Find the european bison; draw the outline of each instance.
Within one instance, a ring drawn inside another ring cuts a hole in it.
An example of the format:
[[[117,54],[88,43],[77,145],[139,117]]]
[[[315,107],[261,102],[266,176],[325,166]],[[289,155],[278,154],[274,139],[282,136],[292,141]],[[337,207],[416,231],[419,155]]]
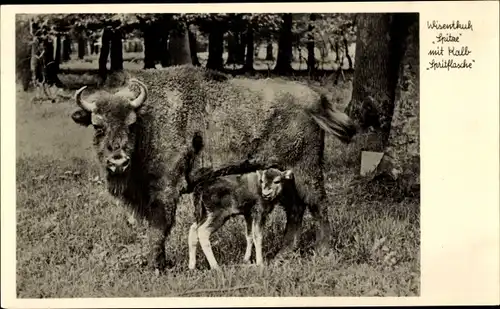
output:
[[[299,197],[320,224],[317,235],[317,244],[324,245],[330,230],[325,195],[323,173],[324,131],[331,133],[344,142],[349,142],[356,131],[354,124],[346,114],[334,110],[326,98],[306,85],[295,82],[269,79],[259,80],[240,78],[227,78],[221,74],[192,66],[176,66],[161,70],[146,70],[136,74],[143,82],[132,80],[140,89],[140,93],[133,101],[123,96],[104,93],[91,102],[82,98],[83,87],[76,91],[75,98],[80,109],[72,113],[72,119],[77,123],[84,126],[94,125],[94,145],[99,161],[106,172],[108,192],[122,200],[150,222],[151,265],[159,270],[164,268],[166,260],[164,243],[174,223],[178,200],[186,182],[186,177],[195,166],[211,166],[214,170],[233,161],[236,166],[240,163],[245,167],[233,173],[254,171],[263,166],[247,164],[249,158],[274,158],[281,169],[293,169]],[[284,248],[291,249],[302,219],[288,214],[285,232]],[[192,151],[193,135],[201,135],[204,145],[201,152],[193,156],[188,156]]]
[[[278,203],[283,206],[286,212],[295,212],[296,216],[301,217],[305,209],[301,205],[297,205],[298,200],[291,170],[281,171],[273,167],[262,171],[258,171],[241,175],[232,175],[208,180],[197,185],[194,189],[193,196],[196,222],[191,225],[188,238],[189,246],[189,268],[194,269],[196,265],[196,248],[199,240],[204,254],[208,261],[211,269],[217,269],[218,265],[211,248],[210,238],[211,234],[218,230],[231,217],[238,215],[243,215],[246,223],[246,236],[247,244],[243,262],[250,262],[253,244],[255,244],[257,265],[263,265],[262,246],[263,230],[267,217]]]

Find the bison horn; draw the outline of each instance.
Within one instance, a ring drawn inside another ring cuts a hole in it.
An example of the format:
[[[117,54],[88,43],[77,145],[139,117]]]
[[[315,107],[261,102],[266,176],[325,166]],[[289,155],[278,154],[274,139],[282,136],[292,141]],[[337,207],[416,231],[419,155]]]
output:
[[[130,80],[131,83],[135,83],[136,84],[140,87],[141,91],[138,97],[134,100],[129,103],[136,109],[140,107],[146,100],[148,95],[148,90],[145,84],[135,78]]]
[[[83,91],[84,90],[88,87],[87,86],[83,86],[83,87],[77,90],[75,94],[75,100],[79,107],[86,111],[91,113],[95,108],[95,103],[86,101],[81,98],[81,95]]]

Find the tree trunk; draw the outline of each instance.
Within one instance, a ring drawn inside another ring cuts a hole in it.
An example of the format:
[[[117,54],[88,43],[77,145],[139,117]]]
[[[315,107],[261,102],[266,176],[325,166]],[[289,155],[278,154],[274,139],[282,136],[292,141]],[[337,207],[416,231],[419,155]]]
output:
[[[337,39],[335,41],[335,48],[336,58],[335,62],[340,63],[340,67],[342,67],[342,62],[340,60],[339,49],[340,51],[339,44],[339,43]]]
[[[314,13],[310,14],[310,20],[311,22],[308,27],[308,32],[309,30],[308,37],[307,47],[308,53],[307,66],[308,70],[311,74],[315,69],[315,60],[314,51],[315,47],[314,36],[311,32],[313,31],[314,27],[312,23],[316,20],[316,17]]]
[[[246,57],[244,66],[243,70],[246,72],[252,73],[254,70],[253,63],[254,65],[254,42],[253,29],[253,25],[249,25],[247,29],[247,33],[245,37],[246,39]]]
[[[85,55],[85,40],[82,35],[83,34],[80,34],[77,43],[78,41],[78,57],[79,59],[83,59]]]
[[[209,54],[206,67],[209,69],[221,71],[224,69],[223,64],[223,33],[221,29],[216,25],[214,25],[211,30],[209,34]]]
[[[190,51],[188,30],[186,29],[181,32],[175,30],[171,35],[169,47],[171,58],[171,65],[179,65],[192,64],[191,52]]]
[[[226,63],[226,65],[236,64],[237,62],[238,45],[237,38],[237,34],[235,33],[229,33],[228,36],[228,44],[227,48],[228,52],[228,57]]]
[[[403,47],[405,51],[399,67],[400,76],[396,88],[394,113],[392,118],[391,127],[388,143],[383,157],[376,171],[377,175],[387,175],[394,179],[396,179],[405,191],[419,192],[420,179],[420,156],[419,152],[420,146],[419,121],[420,123],[419,106],[419,26],[418,15],[414,14],[407,14],[411,16],[401,16],[401,20],[397,21],[402,28],[409,28],[409,32]]]
[[[30,43],[32,37],[30,33],[30,22],[27,20],[23,20],[19,18],[16,18],[16,29],[15,33],[16,37],[15,45],[16,51],[16,73],[17,77],[22,83],[24,91],[28,91],[30,87],[30,83],[32,76],[30,64],[31,64],[31,57],[32,49]]]
[[[112,30],[106,27],[103,31],[101,45],[101,49],[99,59],[99,75],[103,80],[104,81],[106,79],[107,75],[107,63],[110,51],[110,42],[112,34]]]
[[[144,40],[144,69],[152,69],[156,68],[156,49],[159,44],[159,35],[158,30],[156,26],[152,24],[145,24],[141,26],[143,34]]]
[[[239,33],[237,42],[238,42],[237,46],[237,50],[236,59],[237,64],[243,65],[245,64],[245,60],[246,42],[246,35],[242,33]]]
[[[164,32],[161,36],[159,42],[160,47],[159,58],[160,63],[163,68],[167,67],[171,65],[171,58],[169,44],[170,34],[168,30],[164,30]]]
[[[370,13],[359,16],[356,49],[356,57],[357,69],[354,76],[352,98],[346,111],[351,118],[359,124],[363,131],[371,127],[381,134],[380,139],[382,143],[386,140],[389,132],[394,99],[395,84],[397,80],[397,72],[399,64],[399,60],[391,56],[391,41],[387,38],[391,31],[391,14],[387,13]],[[372,149],[379,152],[382,149]]]
[[[278,55],[275,68],[275,72],[281,75],[286,75],[292,72],[291,62],[292,60],[292,13],[284,13],[283,16],[283,22],[280,33],[278,48]]]
[[[191,55],[192,64],[196,66],[201,66],[197,55],[198,49],[198,47],[195,34],[191,31],[188,28],[189,47]]]
[[[52,41],[52,37],[48,36],[43,42],[44,52],[43,56],[44,62],[44,66],[43,70],[45,75],[45,83],[51,86],[55,84],[58,88],[63,86],[57,75],[58,73],[58,66],[54,60],[54,42]]]
[[[63,40],[62,41],[62,62],[65,62],[70,60],[71,49],[70,44],[71,46],[71,41],[68,36],[65,36]]]
[[[55,64],[55,69],[58,73],[59,71],[61,60],[61,50],[62,50],[61,34],[57,34],[55,41],[56,43],[54,60]]]
[[[353,67],[352,58],[350,57],[348,49],[348,43],[347,39],[345,35],[343,35],[343,42],[345,51],[345,55],[348,61],[350,71],[351,69],[352,71]]]
[[[115,29],[111,34],[110,58],[110,71],[114,72],[115,71],[122,71],[123,69],[123,46],[122,39],[123,35],[121,29]]]
[[[269,41],[266,47],[266,56],[265,60],[270,61],[271,61],[275,60],[273,54],[273,46],[271,41]]]

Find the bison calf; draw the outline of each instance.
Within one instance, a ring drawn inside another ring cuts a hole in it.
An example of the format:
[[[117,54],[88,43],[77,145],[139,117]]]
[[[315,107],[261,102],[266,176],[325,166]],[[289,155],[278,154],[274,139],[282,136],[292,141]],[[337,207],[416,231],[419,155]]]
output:
[[[193,194],[196,222],[191,225],[189,233],[189,269],[194,269],[196,264],[196,249],[199,242],[212,270],[219,267],[213,254],[209,238],[211,234],[220,228],[231,217],[237,215],[243,215],[246,223],[246,236],[247,244],[244,258],[244,262],[249,262],[251,256],[253,243],[255,244],[256,254],[256,265],[263,264],[262,247],[263,228],[267,217],[278,203],[285,207],[286,211],[293,211],[293,206],[298,202],[292,170],[281,171],[274,168],[241,175],[231,175],[217,178],[203,182],[195,187]]]

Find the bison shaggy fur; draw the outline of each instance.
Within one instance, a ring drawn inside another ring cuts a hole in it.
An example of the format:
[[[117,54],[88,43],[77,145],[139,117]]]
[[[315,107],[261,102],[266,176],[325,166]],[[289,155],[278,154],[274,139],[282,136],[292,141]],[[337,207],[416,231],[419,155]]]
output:
[[[104,94],[89,102],[82,98],[82,89],[77,91],[77,102],[80,107],[72,116],[75,122],[84,126],[93,125],[95,129],[94,144],[100,163],[107,174],[107,185],[109,193],[120,198],[136,212],[150,221],[151,260],[153,267],[161,269],[165,266],[165,241],[175,221],[177,204],[189,173],[196,168],[209,167],[216,169],[232,162],[247,162],[248,158],[274,158],[281,169],[293,169],[298,196],[320,225],[317,236],[318,245],[324,245],[330,230],[326,209],[323,170],[324,135],[325,131],[348,143],[356,131],[355,126],[346,114],[333,109],[330,102],[322,95],[304,84],[289,81],[270,79],[227,78],[223,75],[192,66],[176,66],[161,70],[147,70],[136,73],[134,77],[141,82],[131,83],[133,91],[141,90],[136,100],[113,94]],[[291,249],[302,220],[301,216],[287,215],[284,248]],[[196,149],[195,136],[204,144]]]

